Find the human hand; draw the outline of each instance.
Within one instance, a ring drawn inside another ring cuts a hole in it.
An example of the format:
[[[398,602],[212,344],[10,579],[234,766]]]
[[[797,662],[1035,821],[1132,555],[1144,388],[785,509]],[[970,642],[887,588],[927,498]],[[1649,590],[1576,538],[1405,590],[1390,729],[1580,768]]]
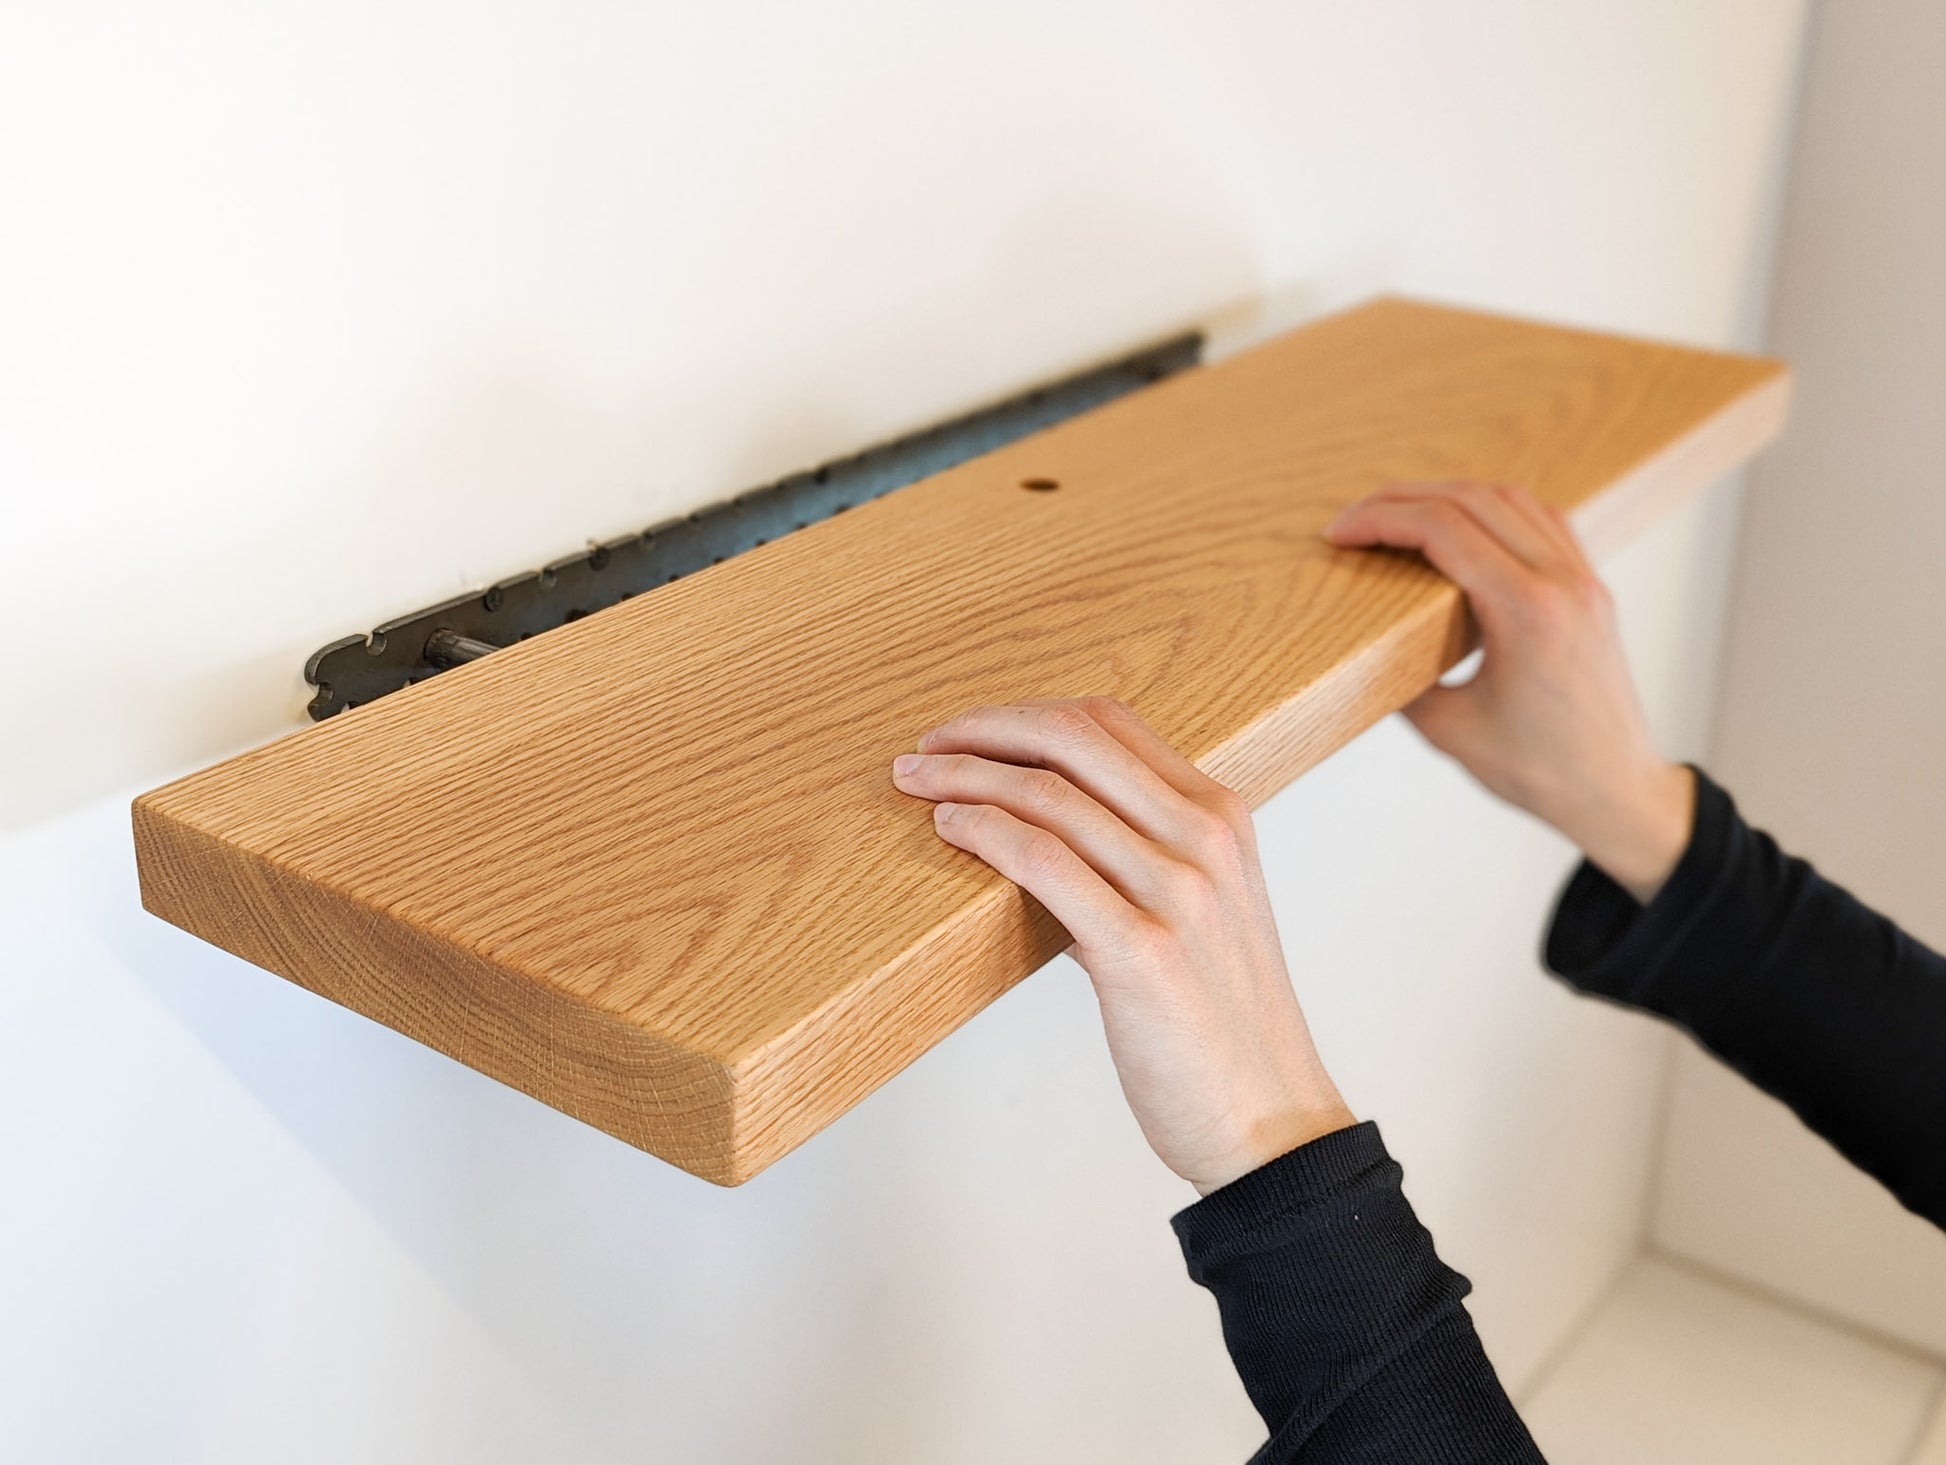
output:
[[[1671,874],[1690,838],[1694,791],[1691,770],[1657,755],[1621,649],[1611,596],[1585,556],[1563,513],[1515,487],[1467,482],[1396,484],[1345,509],[1323,533],[1341,547],[1384,546],[1417,550],[1465,592],[1481,634],[1483,657],[1478,674],[1463,686],[1432,688],[1403,711],[1432,745],[1456,759],[1492,792],[1554,826],[1645,905]]]
[[[986,861],[1041,902],[1074,936],[1073,953],[1092,979],[1121,1086],[1145,1136],[1163,1162],[1206,1194],[1303,1143],[1355,1122],[1321,1065],[1288,977],[1258,859],[1249,809],[1238,795],[1198,770],[1120,701],[1092,697],[973,708],[920,737],[919,752],[894,759],[894,782],[902,791],[935,801],[935,828],[944,839]]]

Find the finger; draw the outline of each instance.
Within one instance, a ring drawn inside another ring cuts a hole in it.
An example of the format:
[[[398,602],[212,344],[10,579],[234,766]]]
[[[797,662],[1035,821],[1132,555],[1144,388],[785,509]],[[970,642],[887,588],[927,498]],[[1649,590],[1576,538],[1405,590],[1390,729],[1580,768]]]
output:
[[[1553,548],[1555,563],[1569,573],[1594,574],[1592,565],[1567,513],[1552,503],[1544,502],[1528,490],[1516,484],[1494,482],[1485,485],[1523,515],[1539,534],[1543,534]],[[1382,489],[1380,493],[1411,489],[1416,485],[1398,484]]]
[[[1074,699],[1099,725],[1177,791],[1207,807],[1223,809],[1242,800],[1234,791],[1204,772],[1166,740],[1128,704],[1112,697],[1091,696]],[[1050,706],[1063,699],[1028,698],[1020,704],[1027,706]]]
[[[994,806],[1055,835],[1130,901],[1152,912],[1165,908],[1182,866],[1168,852],[1138,834],[1107,808],[1052,770],[999,762],[970,754],[906,754],[893,762],[894,781],[903,791],[937,801]]]
[[[1561,544],[1541,515],[1538,523],[1505,493],[1499,485],[1457,480],[1425,483],[1404,483],[1385,486],[1374,498],[1389,502],[1447,501],[1457,504],[1513,555],[1531,567],[1550,573],[1560,567],[1563,557]]]
[[[1608,598],[1607,588],[1575,533],[1568,515],[1557,507],[1544,503],[1520,488],[1502,484],[1498,489],[1509,502],[1536,522],[1547,525],[1560,549],[1551,577],[1561,585],[1577,593],[1576,598],[1585,603],[1589,598],[1600,603]]]
[[[1540,512],[1554,524],[1573,562],[1584,575],[1599,578],[1585,546],[1575,529],[1571,515],[1557,505],[1535,502]]]
[[[973,708],[926,733],[919,741],[920,753],[973,753],[999,761],[1053,769],[1141,834],[1179,854],[1193,857],[1203,841],[1207,812],[1183,796],[1071,700],[1040,706],[984,706]]]
[[[942,802],[934,806],[935,828],[943,839],[979,858],[1041,902],[1084,951],[1114,951],[1146,917],[1127,902],[1111,886],[1053,833],[1027,823],[998,806]]]
[[[1484,632],[1491,632],[1518,603],[1533,582],[1536,574],[1454,502],[1433,498],[1414,500],[1372,497],[1350,506],[1325,531],[1330,542],[1345,547],[1384,546],[1417,550],[1466,593]]]
[[[1573,532],[1566,515],[1518,485],[1496,483],[1495,489],[1504,499],[1548,537],[1555,548],[1559,563],[1572,569],[1586,566],[1585,553]]]

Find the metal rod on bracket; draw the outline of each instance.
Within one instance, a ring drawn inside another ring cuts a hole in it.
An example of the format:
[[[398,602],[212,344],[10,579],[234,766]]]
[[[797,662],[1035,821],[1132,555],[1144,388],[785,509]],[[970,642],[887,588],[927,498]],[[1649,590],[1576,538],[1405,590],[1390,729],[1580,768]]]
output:
[[[433,632],[426,642],[422,655],[427,662],[442,669],[447,669],[473,661],[501,648],[491,643],[463,635],[442,627]]]

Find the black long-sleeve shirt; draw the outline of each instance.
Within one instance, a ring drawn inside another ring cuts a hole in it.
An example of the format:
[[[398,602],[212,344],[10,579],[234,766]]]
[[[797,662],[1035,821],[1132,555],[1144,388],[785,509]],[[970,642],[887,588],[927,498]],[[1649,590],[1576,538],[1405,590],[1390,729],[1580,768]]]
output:
[[[1946,961],[1744,822],[1727,794],[1698,769],[1692,837],[1670,878],[1645,908],[1591,862],[1579,865],[1560,896],[1542,948],[1547,967],[1583,992],[1668,1017],[1797,1114],[1914,1211],[1946,1227]],[[1479,1345],[1463,1303],[1467,1279],[1443,1264],[1401,1190],[1401,1172],[1369,1121],[1310,1142],[1209,1195],[1172,1218],[1193,1279],[1215,1293],[1230,1354],[1271,1435],[1251,1463],[1465,1465],[1542,1460]]]

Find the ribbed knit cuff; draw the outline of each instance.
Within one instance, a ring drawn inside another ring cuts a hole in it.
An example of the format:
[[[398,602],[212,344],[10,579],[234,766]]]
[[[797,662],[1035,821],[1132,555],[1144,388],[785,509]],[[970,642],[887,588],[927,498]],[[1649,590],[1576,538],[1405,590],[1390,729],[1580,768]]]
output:
[[[1559,896],[1543,942],[1542,958],[1549,969],[1583,991],[1639,1005],[1650,1005],[1649,993],[1656,971],[1702,910],[1720,879],[1737,815],[1729,795],[1693,764],[1695,796],[1690,840],[1669,878],[1645,907],[1600,868],[1584,858]]]
[[[1390,1161],[1375,1122],[1365,1121],[1311,1140],[1210,1193],[1171,1218],[1171,1224],[1186,1251],[1212,1261],[1246,1243],[1253,1234],[1291,1212],[1313,1206],[1336,1195],[1362,1175]]]
[[[1478,1344],[1462,1302],[1469,1283],[1439,1260],[1432,1239],[1403,1195],[1401,1167],[1388,1155],[1376,1125],[1366,1121],[1309,1141],[1207,1196],[1172,1219],[1192,1279],[1213,1292],[1236,1371],[1272,1437],[1256,1460],[1426,1462],[1537,1461],[1524,1433]],[[1497,1442],[1493,1453],[1479,1454],[1483,1442]]]

